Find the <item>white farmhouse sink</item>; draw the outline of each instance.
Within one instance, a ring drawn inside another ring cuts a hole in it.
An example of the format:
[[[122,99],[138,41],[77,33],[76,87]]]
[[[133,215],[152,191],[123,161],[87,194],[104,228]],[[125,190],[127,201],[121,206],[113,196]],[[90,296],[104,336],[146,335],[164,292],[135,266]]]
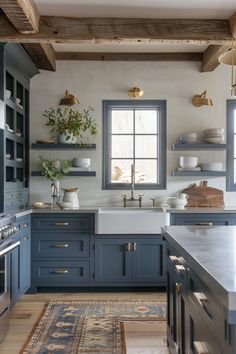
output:
[[[95,233],[98,234],[161,234],[161,227],[170,224],[170,214],[165,212],[165,209],[161,208],[127,208],[105,207],[99,209],[95,217]]]

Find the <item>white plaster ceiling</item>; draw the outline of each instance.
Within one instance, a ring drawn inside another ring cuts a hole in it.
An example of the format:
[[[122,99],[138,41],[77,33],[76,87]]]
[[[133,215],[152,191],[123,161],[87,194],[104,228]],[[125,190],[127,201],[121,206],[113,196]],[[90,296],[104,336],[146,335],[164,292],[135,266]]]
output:
[[[39,11],[40,15],[78,17],[115,17],[148,18],[188,18],[192,19],[196,18],[223,19],[228,19],[236,10],[236,0],[144,0],[51,0],[34,0]],[[134,44],[65,44],[53,44],[56,51],[79,52],[172,52],[203,52],[207,46],[199,45],[174,45],[161,44],[155,45],[146,43]]]
[[[128,0],[130,1],[124,0],[35,0],[38,10],[41,15],[69,16],[80,17],[113,17],[168,18],[207,18],[224,19],[229,18],[234,11],[236,11],[236,0]]]

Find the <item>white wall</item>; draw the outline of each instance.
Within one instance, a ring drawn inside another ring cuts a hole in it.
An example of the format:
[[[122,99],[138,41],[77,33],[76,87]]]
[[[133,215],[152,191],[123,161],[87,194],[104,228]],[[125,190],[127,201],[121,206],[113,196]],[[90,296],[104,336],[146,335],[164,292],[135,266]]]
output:
[[[57,62],[57,73],[43,71],[32,79],[31,84],[31,143],[38,139],[44,139],[49,137],[48,133],[49,129],[45,125],[45,120],[42,116],[42,112],[51,106],[55,106],[67,89],[78,96],[82,106],[92,105],[95,109],[95,114],[99,129],[99,133],[96,139],[97,147],[96,151],[83,152],[77,151],[47,151],[31,150],[31,170],[39,170],[39,157],[41,153],[44,157],[65,159],[82,156],[92,158],[92,170],[96,170],[97,177],[87,177],[67,178],[61,181],[61,186],[76,187],[80,188],[79,194],[81,205],[90,205],[120,204],[122,191],[105,191],[101,189],[102,177],[102,99],[128,99],[127,92],[130,87],[137,86],[144,90],[144,99],[167,99],[167,142],[168,146],[167,165],[167,191],[143,191],[145,204],[151,206],[150,197],[161,195],[170,195],[186,187],[189,183],[199,181],[194,179],[171,177],[171,171],[178,166],[178,157],[183,153],[170,151],[171,143],[177,142],[178,136],[185,132],[200,132],[204,129],[214,127],[226,127],[226,99],[230,98],[229,86],[230,82],[230,68],[221,65],[213,73],[199,73],[200,64],[193,62],[74,62],[67,62]],[[31,177],[31,202],[38,200],[50,201],[50,181],[43,177]],[[191,97],[202,92],[206,89],[215,106],[196,108],[191,103]],[[199,162],[212,161],[225,161],[225,152],[190,152],[185,154],[199,156]],[[209,179],[209,185],[225,190],[225,178]],[[236,193],[225,193],[225,201],[227,205],[236,205]]]

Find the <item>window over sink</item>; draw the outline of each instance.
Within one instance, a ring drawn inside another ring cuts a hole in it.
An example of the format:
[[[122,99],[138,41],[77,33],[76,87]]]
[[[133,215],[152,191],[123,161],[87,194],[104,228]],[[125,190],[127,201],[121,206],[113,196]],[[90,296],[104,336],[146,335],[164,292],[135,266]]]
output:
[[[236,191],[236,100],[227,100],[227,141],[228,145],[227,154],[227,177],[226,190],[229,191]]]
[[[140,100],[136,101],[126,100],[103,100],[103,189],[129,189],[131,182],[131,165],[134,164],[135,186],[136,189],[166,189],[166,101],[162,100]]]

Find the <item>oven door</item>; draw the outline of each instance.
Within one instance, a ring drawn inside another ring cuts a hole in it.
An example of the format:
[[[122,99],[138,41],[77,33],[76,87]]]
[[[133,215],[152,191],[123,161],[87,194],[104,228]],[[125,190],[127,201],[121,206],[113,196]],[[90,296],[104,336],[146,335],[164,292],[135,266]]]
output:
[[[18,247],[19,247],[20,243],[21,242],[17,241],[0,251],[0,342],[2,341],[6,334],[8,329],[9,323],[9,317],[10,297],[10,255],[13,250]]]

